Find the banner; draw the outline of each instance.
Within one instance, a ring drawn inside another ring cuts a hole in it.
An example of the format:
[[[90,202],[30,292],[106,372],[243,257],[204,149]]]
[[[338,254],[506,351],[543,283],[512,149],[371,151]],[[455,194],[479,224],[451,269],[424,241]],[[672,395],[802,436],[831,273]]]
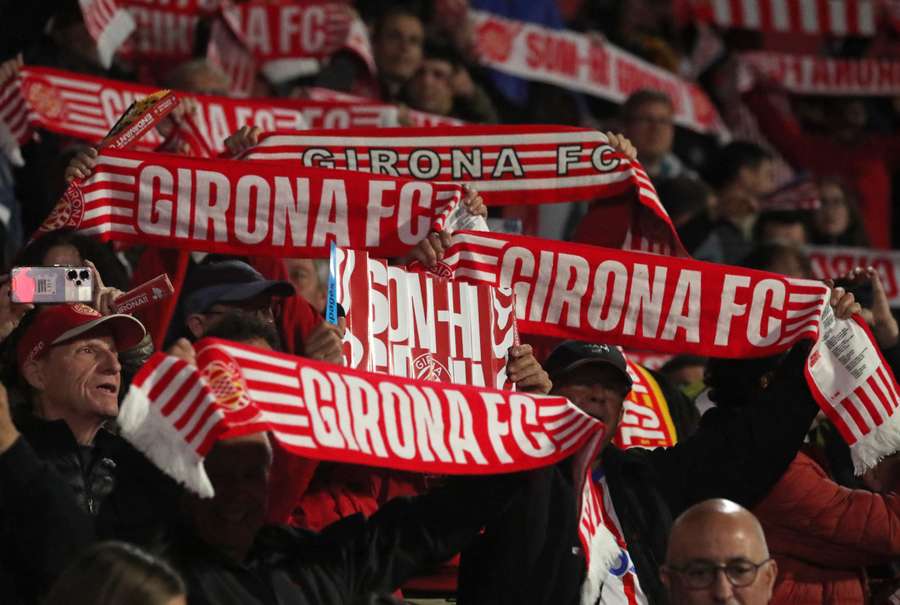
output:
[[[294,2],[251,1],[231,4],[223,10],[223,16],[245,47],[262,63],[273,59],[324,58],[343,47],[347,40],[352,22],[352,14],[346,3],[315,1],[298,4]]]
[[[834,279],[843,278],[848,272],[857,267],[872,267],[879,273],[885,292],[892,307],[900,307],[900,252],[894,251],[863,248],[820,246],[809,246],[805,249],[809,256],[815,277],[819,279]]]
[[[694,18],[701,21],[711,22],[725,28],[736,28],[762,31],[814,35],[857,36],[873,36],[876,32],[876,13],[879,7],[875,0],[744,0],[692,0]]]
[[[398,256],[423,239],[431,229],[439,229],[461,197],[461,187],[453,184],[438,184],[342,171],[306,169],[280,162],[260,163],[202,159],[162,154],[101,150],[93,174],[82,182],[74,181],[38,233],[69,227],[104,240],[241,255],[326,256],[331,242],[346,247],[370,250],[381,256]]]
[[[457,231],[449,251],[438,268],[440,274],[475,283],[512,288],[515,294],[517,325],[523,332],[675,353],[734,358],[759,357],[784,352],[803,339],[815,341],[805,369],[810,390],[850,446],[855,468],[859,474],[900,448],[900,417],[892,412],[900,402],[896,380],[873,341],[862,319],[835,320],[829,304],[830,290],[821,282],[790,278],[777,274],[704,262],[516,236]]]
[[[136,25],[133,35],[127,39],[119,50],[123,56],[145,60],[188,60],[193,56],[197,43],[197,32],[201,19],[212,15],[219,10],[222,0],[116,0],[121,7],[127,10]]]
[[[595,130],[562,126],[515,125],[511,126],[469,126],[436,131],[426,128],[409,128],[388,130],[356,129],[338,133],[322,130],[313,130],[302,133],[271,132],[262,134],[258,145],[250,149],[243,157],[255,160],[293,160],[307,166],[338,168],[430,180],[474,183],[488,205],[532,204],[615,198],[634,200],[634,217],[626,214],[619,223],[609,225],[609,232],[620,237],[624,247],[668,254],[687,255],[643,167],[611,148],[605,135]]]
[[[627,449],[633,447],[653,448],[658,447],[667,447],[677,444],[678,436],[669,411],[668,404],[655,378],[643,367],[629,359],[627,359],[627,370],[633,381],[632,388],[624,402],[624,413],[613,440],[614,444],[621,449]]]
[[[546,466],[570,456],[604,430],[603,425],[561,397],[532,395],[461,385],[451,385],[366,372],[214,339],[205,339],[196,344],[198,370],[171,356],[156,353],[134,378],[118,419],[124,435],[165,471],[172,473],[172,459],[189,453],[196,463],[194,477],[175,476],[203,495],[212,495],[200,462],[217,440],[250,433],[270,431],[287,450],[303,457],[437,474],[489,474],[513,472]],[[181,443],[175,444],[141,440],[141,428],[158,427],[165,423],[176,427]]]
[[[105,135],[131,103],[157,91],[153,87],[95,77],[49,68],[29,66],[21,71],[21,77],[0,85],[0,99],[7,99],[9,104],[0,104],[0,116],[21,143],[29,138],[27,124],[96,144]],[[304,100],[260,99],[240,99],[175,92],[179,97],[196,99],[198,107],[195,122],[208,147],[220,153],[225,150],[223,140],[245,125],[258,126],[265,130],[301,130],[312,126],[334,129],[370,126],[392,126],[397,124],[398,111],[395,106],[375,102],[351,104]],[[160,134],[150,131],[138,144],[138,149],[148,151],[156,149],[162,142]]]
[[[432,381],[511,390],[515,386],[507,380],[506,368],[509,348],[517,343],[512,292],[488,286],[441,279],[422,272],[410,272],[362,252],[337,248],[333,252],[334,281],[336,288],[335,303],[341,305],[347,315],[343,359],[346,367]]]
[[[850,96],[900,96],[900,61],[892,59],[836,59],[812,55],[794,55],[759,51],[740,54],[742,68],[750,70],[750,76],[768,82],[776,83],[788,92],[795,94]]]
[[[642,89],[651,89],[666,93],[673,102],[676,123],[699,133],[727,136],[727,131],[711,101],[700,87],[641,59],[607,42],[598,36],[591,36],[567,30],[555,30],[531,23],[511,20],[481,11],[469,11],[474,26],[479,59],[483,65],[520,78],[547,83],[571,90],[585,93],[620,104],[632,93]]]

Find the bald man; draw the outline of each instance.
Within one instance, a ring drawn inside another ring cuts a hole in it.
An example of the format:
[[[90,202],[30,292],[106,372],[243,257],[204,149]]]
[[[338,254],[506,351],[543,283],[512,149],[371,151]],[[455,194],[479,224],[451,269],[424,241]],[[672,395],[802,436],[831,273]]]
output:
[[[665,564],[660,568],[660,576],[673,605],[727,604],[732,605],[763,605],[770,602],[777,573],[777,564],[770,557],[763,531],[757,519],[750,511],[731,501],[723,499],[710,499],[692,506],[677,518],[670,534]]]

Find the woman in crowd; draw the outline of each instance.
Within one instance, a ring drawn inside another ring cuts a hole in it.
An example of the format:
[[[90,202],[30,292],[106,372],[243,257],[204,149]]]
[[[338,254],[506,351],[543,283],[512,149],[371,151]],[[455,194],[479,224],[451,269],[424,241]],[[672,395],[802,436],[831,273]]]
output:
[[[51,589],[43,605],[186,605],[186,592],[182,579],[167,563],[132,545],[121,542],[105,542],[96,545],[85,552],[66,569]]]
[[[819,181],[819,193],[821,205],[814,213],[812,224],[812,243],[820,245],[832,245],[862,247],[868,247],[868,242],[857,204],[851,193],[837,178],[826,178]]]

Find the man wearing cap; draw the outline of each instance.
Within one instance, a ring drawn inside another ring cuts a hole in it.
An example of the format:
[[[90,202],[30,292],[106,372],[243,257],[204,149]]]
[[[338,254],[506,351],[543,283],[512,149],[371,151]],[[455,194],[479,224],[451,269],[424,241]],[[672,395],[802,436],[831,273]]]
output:
[[[337,326],[321,321],[321,316],[299,318],[305,325],[303,331],[306,335],[302,342],[292,346],[295,336],[292,332],[288,315],[290,311],[299,311],[310,305],[293,305],[295,290],[291,282],[265,279],[262,274],[245,262],[238,260],[223,260],[194,266],[186,279],[180,303],[180,321],[173,322],[174,336],[183,336],[192,341],[199,339],[226,315],[236,312],[254,315],[267,322],[276,323],[286,350],[312,358],[339,363],[341,358],[341,346],[342,330]],[[280,317],[276,317],[273,305],[274,299],[284,299],[285,304]]]
[[[758,501],[781,476],[797,452],[818,409],[802,376],[806,353],[800,345],[788,354],[762,396],[753,405],[737,410],[713,410],[704,416],[696,433],[671,448],[619,450],[611,441],[623,416],[623,402],[632,385],[622,353],[612,346],[567,341],[558,346],[544,363],[553,383],[553,394],[565,396],[589,414],[603,421],[608,429],[591,476],[601,498],[604,522],[618,544],[619,554],[608,568],[596,570],[600,594],[593,594],[590,603],[643,604],[668,602],[658,572],[665,558],[666,542],[674,517],[693,504],[712,497],[727,498],[747,507]],[[569,463],[563,463],[515,504],[499,526],[488,527],[481,543],[462,563],[468,570],[483,565],[509,571],[486,577],[475,572],[461,589],[461,602],[584,604],[585,560],[578,537],[578,526],[574,514],[582,494],[577,493]]]
[[[131,316],[115,314],[104,316],[91,307],[79,303],[48,306],[30,314],[17,329],[16,355],[19,374],[27,389],[30,406],[11,423],[4,390],[0,413],[0,544],[10,545],[0,550],[0,566],[13,570],[25,594],[41,586],[44,573],[43,548],[74,552],[86,537],[113,538],[149,543],[171,509],[177,487],[138,452],[108,429],[118,414],[118,396],[122,386],[119,353],[140,344],[146,333],[142,324]],[[35,532],[31,511],[37,514],[48,503],[28,500],[46,487],[57,510],[48,517],[70,519],[69,530],[50,533],[51,523],[44,532]]]

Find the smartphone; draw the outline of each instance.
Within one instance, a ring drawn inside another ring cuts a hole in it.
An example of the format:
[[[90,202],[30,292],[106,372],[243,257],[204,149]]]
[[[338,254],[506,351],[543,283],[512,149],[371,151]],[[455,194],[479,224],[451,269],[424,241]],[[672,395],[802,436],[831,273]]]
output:
[[[842,278],[833,280],[835,287],[841,287],[846,291],[854,294],[855,300],[864,308],[871,308],[874,296],[871,282],[867,281],[858,284]]]
[[[49,267],[13,267],[11,274],[10,296],[13,303],[90,303],[93,299],[93,275],[90,267],[75,267],[51,266]]]

